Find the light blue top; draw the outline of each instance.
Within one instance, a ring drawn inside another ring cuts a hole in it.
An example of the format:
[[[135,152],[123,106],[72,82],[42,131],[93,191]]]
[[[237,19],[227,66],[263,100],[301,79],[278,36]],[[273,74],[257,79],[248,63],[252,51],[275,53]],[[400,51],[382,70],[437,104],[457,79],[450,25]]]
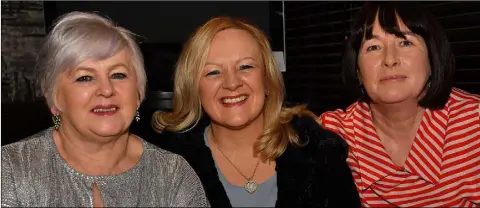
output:
[[[258,185],[257,190],[253,194],[249,194],[244,188],[243,186],[241,187],[231,184],[225,177],[215,162],[215,166],[217,170],[219,178],[226,192],[232,206],[235,207],[275,207],[275,203],[277,199],[277,194],[278,190],[277,185],[277,177],[276,173],[266,181]],[[204,137],[205,143],[208,147],[209,145],[207,133],[208,126],[204,132]]]

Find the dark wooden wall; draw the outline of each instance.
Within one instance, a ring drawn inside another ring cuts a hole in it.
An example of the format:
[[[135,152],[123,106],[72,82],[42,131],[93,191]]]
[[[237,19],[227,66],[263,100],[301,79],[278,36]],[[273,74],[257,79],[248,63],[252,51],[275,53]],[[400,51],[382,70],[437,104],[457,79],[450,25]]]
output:
[[[36,77],[33,69],[35,65],[37,52],[45,35],[43,2],[39,1],[1,1],[1,18],[2,22],[1,27],[1,59],[2,63],[1,68],[1,77],[2,81],[1,88],[1,103],[10,103],[15,101],[26,102],[32,101],[41,96],[36,81]]]
[[[289,1],[285,3],[287,71],[284,75],[287,89],[288,99],[297,102],[308,103],[310,108],[317,113],[338,108],[343,108],[352,102],[346,99],[344,86],[341,79],[340,62],[344,45],[345,39],[353,19],[360,9],[364,2],[297,2]],[[480,93],[480,2],[423,2],[424,6],[436,17],[445,30],[450,41],[456,58],[457,70],[455,77],[455,86],[474,93]]]
[[[273,49],[277,51],[283,50],[283,16],[285,20],[286,62],[287,70],[284,74],[287,91],[287,102],[308,103],[310,108],[319,115],[322,111],[345,107],[349,103],[344,96],[345,91],[340,75],[340,63],[343,46],[351,21],[364,2],[302,2],[286,1],[282,10],[282,1],[270,1],[266,10],[258,11],[268,19],[257,20],[269,25],[261,27],[270,36]],[[51,23],[62,11],[55,13],[46,11],[56,10],[54,2],[41,2],[2,2],[2,121],[2,130],[1,141],[3,145],[16,141],[51,125],[50,114],[43,100],[30,101],[39,96],[37,91],[27,89],[37,89],[25,81],[31,78],[31,67],[26,66],[21,69],[13,68],[12,61],[5,57],[20,57],[19,53],[27,53],[23,62],[31,64],[38,45]],[[424,2],[425,6],[436,16],[445,29],[452,45],[457,60],[456,86],[471,92],[480,94],[480,15],[480,2]],[[141,45],[145,55],[145,60],[149,73],[150,90],[162,90],[167,91],[172,88],[171,77],[175,60],[182,43],[167,43],[157,40],[158,44]],[[132,125],[135,133],[144,136],[139,132],[149,128],[149,111],[141,112],[142,121]],[[236,13],[252,13],[249,9],[236,9]],[[145,28],[145,35],[150,33],[153,41],[156,33]],[[154,77],[165,77],[164,81],[159,81]],[[113,18],[119,12],[111,10]],[[11,104],[4,101],[20,100]],[[156,18],[145,21],[162,21]],[[45,7],[45,19],[41,16]],[[16,89],[15,93],[11,93],[12,88]],[[135,21],[143,22],[142,18]],[[184,2],[187,8],[189,2]],[[180,37],[187,37],[183,33]],[[164,50],[155,50],[160,47]]]

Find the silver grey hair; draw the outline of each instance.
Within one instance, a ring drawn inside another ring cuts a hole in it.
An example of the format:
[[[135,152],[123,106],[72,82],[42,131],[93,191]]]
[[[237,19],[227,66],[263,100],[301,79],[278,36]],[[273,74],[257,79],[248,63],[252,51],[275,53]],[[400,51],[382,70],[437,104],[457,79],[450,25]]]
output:
[[[72,12],[59,17],[54,24],[55,25],[51,32],[47,35],[39,54],[36,69],[39,73],[39,79],[42,91],[49,107],[56,107],[56,100],[55,96],[58,77],[61,73],[74,68],[82,62],[89,59],[102,60],[107,59],[126,47],[128,48],[131,54],[131,61],[136,73],[137,81],[137,85],[140,101],[144,100],[146,87],[146,74],[144,69],[143,58],[142,54],[137,44],[133,38],[134,34],[124,28],[117,26],[110,20],[102,17],[94,13],[76,12]]]

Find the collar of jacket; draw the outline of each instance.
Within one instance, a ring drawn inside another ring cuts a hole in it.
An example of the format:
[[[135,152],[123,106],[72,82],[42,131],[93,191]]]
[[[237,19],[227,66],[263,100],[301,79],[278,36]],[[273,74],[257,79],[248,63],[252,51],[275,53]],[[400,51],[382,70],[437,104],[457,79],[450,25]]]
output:
[[[312,118],[295,116],[290,123],[297,133],[301,142],[306,145],[302,147],[297,147],[290,144],[282,155],[276,159],[277,184],[278,188],[276,207],[286,207],[299,205],[310,206],[322,206],[319,200],[315,200],[318,196],[311,192],[304,190],[309,190],[317,185],[319,179],[315,167],[319,161],[315,159],[319,153],[318,148],[319,143],[317,139],[309,139],[313,136],[318,136],[319,133],[324,134],[325,131],[318,131],[321,127]],[[204,130],[210,123],[209,118],[202,118],[197,125],[190,131],[183,133],[164,132],[159,139],[159,146],[164,149],[182,155],[189,163],[199,176],[206,192],[212,207],[232,207],[224,188],[219,179],[217,170],[210,149],[204,144],[203,134]]]

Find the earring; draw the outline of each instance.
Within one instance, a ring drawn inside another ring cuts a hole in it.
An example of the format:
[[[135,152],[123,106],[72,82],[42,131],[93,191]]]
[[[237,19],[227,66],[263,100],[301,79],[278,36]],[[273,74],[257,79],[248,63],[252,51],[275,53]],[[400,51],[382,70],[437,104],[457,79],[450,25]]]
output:
[[[61,120],[60,116],[57,112],[57,114],[54,114],[52,117],[52,118],[54,125],[54,129],[57,130],[59,129]]]
[[[139,122],[140,118],[140,115],[138,109],[137,109],[135,118],[136,122]]]
[[[368,96],[367,95],[365,91],[365,89],[363,85],[362,84],[359,86],[362,96],[364,97]]]
[[[428,84],[427,88],[430,88],[431,82],[431,71],[428,79]]]

